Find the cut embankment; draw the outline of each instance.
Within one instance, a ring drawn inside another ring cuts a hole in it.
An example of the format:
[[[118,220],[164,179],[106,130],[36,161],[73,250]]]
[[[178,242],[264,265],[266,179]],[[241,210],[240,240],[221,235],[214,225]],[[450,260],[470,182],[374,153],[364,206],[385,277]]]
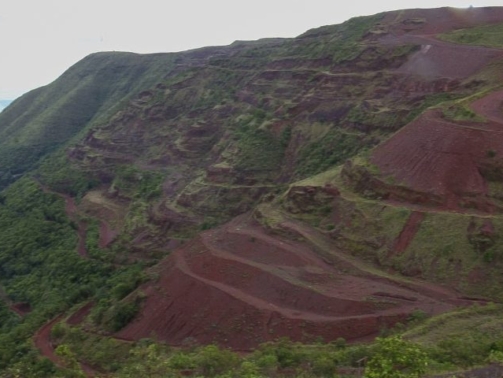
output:
[[[159,276],[157,282],[147,283],[140,288],[146,297],[139,315],[116,336],[134,341],[152,335],[173,345],[179,345],[193,341],[219,344],[242,350],[256,347],[259,343],[285,337],[298,341],[312,341],[321,337],[328,341],[342,337],[348,340],[356,340],[377,335],[381,329],[405,320],[413,311],[420,310],[433,314],[454,308],[453,304],[428,295],[428,290],[411,289],[402,283],[367,275],[345,273],[323,261],[307,243],[268,236],[259,225],[246,217],[239,217],[219,229],[207,231],[172,254],[157,267]]]
[[[394,243],[392,250],[392,254],[402,254],[407,248],[410,244],[414,237],[418,231],[421,224],[425,217],[425,213],[421,212],[414,211],[412,212],[402,230],[397,238]]]
[[[380,176],[394,185],[406,187],[416,192],[425,193],[442,200],[441,208],[456,211],[462,211],[469,208],[490,213],[495,211],[495,205],[488,197],[488,184],[481,171],[481,165],[493,154],[503,157],[503,125],[492,122],[485,123],[453,122],[440,118],[440,111],[430,110],[398,132],[390,139],[375,149],[371,161],[380,169]]]

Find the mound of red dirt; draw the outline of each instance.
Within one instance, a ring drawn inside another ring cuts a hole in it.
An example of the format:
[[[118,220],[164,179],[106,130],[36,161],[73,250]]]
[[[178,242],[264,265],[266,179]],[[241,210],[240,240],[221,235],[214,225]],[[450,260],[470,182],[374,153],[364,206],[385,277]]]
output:
[[[159,265],[159,281],[147,284],[140,288],[146,295],[141,313],[116,336],[131,340],[154,336],[173,345],[179,345],[192,340],[202,343],[216,343],[240,350],[247,350],[261,343],[285,336],[297,341],[312,341],[319,337],[329,341],[342,337],[350,341],[375,336],[383,328],[404,320],[414,311],[420,309],[429,313],[437,313],[453,308],[456,299],[441,301],[427,290],[407,288],[401,283],[367,274],[349,274],[324,262],[308,244],[268,236],[261,227],[248,217],[241,216],[220,229],[207,231],[191,242],[184,245]]]
[[[384,44],[399,45],[413,44],[421,46],[420,50],[411,56],[397,71],[403,73],[420,77],[424,80],[441,77],[446,78],[461,79],[469,77],[483,68],[490,62],[503,56],[503,50],[445,42],[436,38],[437,34],[450,32],[458,29],[503,22],[503,7],[495,7],[491,8],[482,8],[460,9],[451,8],[431,9],[418,9],[387,13],[382,23],[389,29],[379,38],[379,42]]]
[[[21,302],[17,303],[15,303],[10,306],[10,309],[22,317],[26,315],[31,312],[31,307],[29,303]]]
[[[503,116],[500,109],[503,98],[503,90],[492,94],[474,103],[473,107],[482,115],[487,116],[488,121],[483,123],[467,122],[454,122],[443,119],[439,110],[430,110],[401,130],[375,150],[371,161],[378,166],[382,177],[391,177],[397,185],[406,187],[418,192],[426,193],[437,199],[442,198],[444,208],[459,211],[468,208],[472,208],[485,212],[495,212],[496,206],[488,196],[488,178],[490,174],[488,166],[497,167],[503,152]]]
[[[503,21],[503,7],[468,8],[446,8],[426,9],[413,9],[402,11],[388,12],[381,23],[390,25],[390,31],[394,34],[401,34],[405,33],[416,34],[431,34],[444,33],[458,29],[467,28],[488,24],[498,23]]]
[[[424,79],[429,79],[439,77],[460,79],[468,77],[476,73],[492,61],[503,56],[503,51],[472,46],[462,45],[456,45],[443,42],[431,38],[413,37],[415,38],[406,37],[397,39],[401,43],[412,43],[421,44],[421,49],[410,57],[408,61],[397,70],[399,72],[419,76]]]

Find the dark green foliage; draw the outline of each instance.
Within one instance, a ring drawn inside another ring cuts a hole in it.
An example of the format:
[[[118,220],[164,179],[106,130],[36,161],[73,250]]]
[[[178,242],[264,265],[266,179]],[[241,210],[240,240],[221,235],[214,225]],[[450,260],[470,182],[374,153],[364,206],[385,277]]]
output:
[[[331,129],[322,137],[315,141],[308,144],[301,149],[299,153],[299,157],[296,170],[298,176],[303,177],[319,173],[337,164],[341,164],[348,158],[355,155],[363,146],[361,134],[349,133],[339,129]]]
[[[106,271],[90,260],[84,260],[78,256],[75,249],[76,243],[76,234],[65,214],[63,200],[56,195],[43,193],[37,183],[28,179],[22,179],[10,188],[5,194],[5,204],[0,207],[0,242],[2,246],[0,250],[1,274],[8,294],[13,300],[27,302],[34,306],[45,303],[49,300],[54,305],[59,302],[70,303],[84,299],[92,292],[91,288],[106,278]]]
[[[2,300],[0,300],[0,333],[9,331],[12,328],[16,326],[19,322],[19,317],[11,311],[6,303]]]
[[[200,350],[198,354],[197,362],[202,372],[203,376],[208,377],[212,377],[230,370],[238,364],[239,360],[237,355],[229,350],[221,349],[214,345],[208,345]]]
[[[65,153],[61,151],[42,161],[40,166],[37,170],[36,174],[40,181],[54,191],[60,193],[64,193],[74,197],[80,198],[89,190],[98,185],[99,181],[72,164],[68,162],[68,158]]]
[[[31,364],[30,355],[31,345],[27,340],[42,323],[56,314],[60,313],[73,304],[88,298],[97,288],[103,285],[110,270],[90,260],[83,260],[76,252],[76,234],[65,215],[63,200],[56,195],[44,193],[36,182],[24,177],[3,193],[4,201],[0,208],[0,272],[1,282],[7,294],[14,302],[28,302],[34,311],[20,320],[9,320],[11,327],[2,328],[0,334],[0,368],[18,359],[26,359],[25,364]]]
[[[65,214],[64,201],[57,195],[43,192],[38,183],[28,178],[23,178],[12,185],[2,193],[2,204],[0,204],[0,283],[4,288],[7,295],[15,302],[28,302],[33,311],[22,319],[19,318],[7,309],[4,302],[0,302],[0,369],[6,366],[17,366],[15,361],[24,361],[22,366],[31,366],[36,363],[36,353],[31,355],[32,345],[29,339],[38,327],[50,318],[61,313],[76,303],[83,301],[95,294],[105,298],[123,298],[144,280],[141,266],[125,268],[115,273],[110,265],[93,260],[80,257],[76,251],[77,239],[76,231]],[[137,311],[140,299],[127,303],[111,301],[107,308],[113,306],[109,316],[110,328],[117,329],[127,323]],[[27,377],[31,376],[28,371],[23,370]]]
[[[398,336],[384,338],[377,338],[375,352],[373,356],[368,362],[365,369],[365,378],[419,378],[425,373],[428,362],[427,354],[417,345],[404,340]]]
[[[97,298],[98,302],[91,312],[90,317],[96,325],[103,326],[111,331],[116,331],[121,329],[133,319],[140,307],[143,296],[139,294],[135,294],[130,298],[125,298],[130,294],[142,283],[148,279],[143,271],[144,267],[139,264],[123,267],[117,270],[97,293],[95,297]]]
[[[89,126],[110,114],[115,107],[133,94],[154,84],[158,80],[160,72],[170,72],[173,56],[169,54],[161,54],[146,56],[127,53],[98,53],[87,57],[69,69],[57,80],[48,86],[40,88],[26,94],[0,114],[0,165],[2,169],[0,176],[0,183],[8,183],[6,173],[16,175],[32,169],[41,158],[54,151],[78,135]]]
[[[285,138],[280,139],[276,138],[269,130],[259,127],[267,116],[264,111],[257,109],[251,118],[241,124],[236,130],[235,135],[238,140],[238,145],[239,149],[237,167],[246,171],[268,171],[278,169],[283,158]]]
[[[113,258],[113,254],[111,250],[107,249],[106,250],[99,247],[100,231],[100,222],[94,219],[89,219],[85,221],[86,227],[85,239],[85,244],[87,253],[90,258],[106,262],[112,262]]]
[[[104,325],[109,330],[113,332],[117,332],[125,326],[134,318],[138,311],[140,307],[140,301],[136,300],[135,301],[117,302],[114,306],[110,308],[107,318]]]
[[[150,200],[157,197],[161,194],[161,186],[164,176],[162,172],[152,171],[146,171],[140,170],[133,166],[128,165],[126,166],[119,166],[116,170],[115,178],[113,184],[113,188],[119,190],[122,195],[126,195],[132,198],[139,198],[147,200]]]

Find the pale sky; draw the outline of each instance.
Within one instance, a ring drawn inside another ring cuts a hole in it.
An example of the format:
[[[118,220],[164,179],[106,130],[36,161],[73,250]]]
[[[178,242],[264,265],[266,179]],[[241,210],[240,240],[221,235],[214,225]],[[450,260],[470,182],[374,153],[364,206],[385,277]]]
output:
[[[352,17],[405,8],[432,8],[446,6],[458,7],[503,5],[500,0],[349,0],[345,1],[311,0],[256,0],[250,1],[232,0],[187,0],[183,1],[159,0],[142,0],[133,2],[129,0],[0,0],[0,99],[13,99],[30,90],[52,82],[70,66],[90,53],[101,51],[128,51],[140,53],[172,52],[213,45],[227,45],[236,40],[252,40],[268,37],[294,37],[311,28],[340,23]]]

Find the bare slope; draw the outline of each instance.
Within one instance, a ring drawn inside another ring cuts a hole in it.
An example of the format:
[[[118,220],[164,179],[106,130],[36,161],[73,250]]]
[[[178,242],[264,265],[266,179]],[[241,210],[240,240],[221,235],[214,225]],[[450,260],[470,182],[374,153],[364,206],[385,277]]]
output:
[[[352,340],[374,336],[383,328],[405,320],[414,311],[421,310],[431,314],[446,311],[461,303],[454,293],[446,294],[439,288],[438,297],[419,287],[409,288],[399,281],[385,280],[368,273],[346,273],[337,266],[327,264],[315,253],[311,244],[267,235],[262,228],[248,215],[239,217],[217,230],[207,231],[175,252],[157,268],[159,279],[140,288],[146,296],[141,315],[117,334],[120,338],[135,339],[147,337],[153,332],[159,339],[178,345],[193,339],[203,343],[217,343],[239,349],[249,349],[262,342],[286,336],[298,341],[313,341],[320,336],[329,341],[341,337]]]

